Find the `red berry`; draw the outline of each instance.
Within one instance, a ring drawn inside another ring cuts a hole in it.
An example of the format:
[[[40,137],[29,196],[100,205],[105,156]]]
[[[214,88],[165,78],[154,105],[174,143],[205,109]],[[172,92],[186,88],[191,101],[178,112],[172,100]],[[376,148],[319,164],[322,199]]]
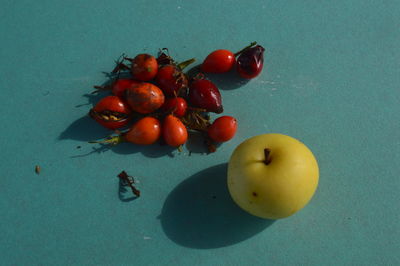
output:
[[[120,128],[126,125],[129,121],[129,116],[131,111],[127,103],[120,98],[116,96],[107,96],[99,101],[91,110],[89,114],[94,120],[103,126],[110,129],[115,129]]]
[[[159,120],[153,117],[145,117],[133,124],[129,131],[124,134],[124,139],[129,142],[142,145],[148,145],[152,144],[158,140],[161,134],[161,126]]]
[[[163,92],[156,86],[150,83],[143,82],[135,86],[133,86],[127,89],[125,95],[128,103],[133,111],[143,114],[147,114],[155,111],[163,105],[165,98]]]
[[[187,103],[186,100],[180,97],[176,97],[174,98],[170,98],[165,100],[164,104],[161,108],[162,110],[166,112],[170,112],[177,117],[182,117],[185,115],[187,107]]]
[[[214,73],[219,73],[228,72],[233,66],[235,62],[235,56],[231,51],[223,49],[218,50],[214,51],[208,55],[201,66],[201,71],[205,72]]]
[[[216,85],[209,80],[203,79],[198,79],[191,83],[189,91],[189,97],[191,104],[197,107],[202,108],[209,112],[222,113],[223,109],[221,95]]]
[[[213,141],[218,142],[225,142],[233,138],[237,130],[237,121],[234,117],[228,116],[223,116],[218,118],[211,124],[211,125],[208,129],[208,135]]]
[[[162,135],[166,143],[171,146],[176,147],[177,147],[185,143],[187,139],[188,135],[187,130],[184,124],[176,117],[172,115],[168,115],[164,120],[162,127]]]
[[[156,76],[156,82],[159,86],[166,96],[175,96],[179,95],[180,91],[188,86],[188,81],[185,75],[176,66],[172,65],[167,65],[160,68]]]
[[[252,47],[245,50],[240,54],[237,60],[237,70],[240,76],[244,78],[250,79],[254,78],[260,74],[262,70],[263,66],[264,59],[263,58],[263,54],[265,50],[262,46],[258,45],[253,47]]]
[[[155,57],[148,54],[139,54],[132,60],[131,71],[134,78],[141,81],[148,81],[152,79],[156,76],[158,69],[158,65],[157,61]]]
[[[140,84],[140,83],[141,82],[130,79],[119,79],[113,83],[112,86],[112,93],[117,96],[119,97],[123,97],[126,89],[132,86]]]

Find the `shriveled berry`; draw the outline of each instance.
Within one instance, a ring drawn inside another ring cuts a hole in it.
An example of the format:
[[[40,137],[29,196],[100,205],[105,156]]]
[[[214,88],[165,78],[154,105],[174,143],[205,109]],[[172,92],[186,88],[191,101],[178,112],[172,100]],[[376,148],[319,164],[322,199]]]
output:
[[[241,77],[248,79],[250,79],[254,78],[260,74],[262,70],[263,66],[264,59],[263,54],[265,50],[262,46],[258,45],[257,46],[251,47],[243,51],[239,56],[237,60],[236,67],[237,65],[237,71]]]

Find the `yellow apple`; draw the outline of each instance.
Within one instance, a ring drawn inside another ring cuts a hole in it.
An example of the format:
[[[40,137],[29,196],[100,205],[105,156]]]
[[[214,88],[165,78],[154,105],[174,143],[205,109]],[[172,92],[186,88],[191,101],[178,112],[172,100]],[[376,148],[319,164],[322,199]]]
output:
[[[319,170],[317,162],[312,152],[302,143],[296,139],[286,135],[280,134],[264,134],[247,139],[234,150],[228,165],[228,189],[234,201],[244,210],[256,216],[269,219],[275,219],[287,217],[295,213],[301,209],[309,202],[316,190],[319,178]]]

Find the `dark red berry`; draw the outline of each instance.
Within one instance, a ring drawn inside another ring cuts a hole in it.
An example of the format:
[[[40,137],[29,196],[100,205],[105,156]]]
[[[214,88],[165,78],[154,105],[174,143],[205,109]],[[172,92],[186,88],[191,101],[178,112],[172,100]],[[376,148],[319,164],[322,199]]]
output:
[[[244,50],[239,56],[236,63],[238,72],[241,77],[249,79],[255,78],[257,76],[261,73],[263,66],[264,59],[263,58],[263,54],[265,50],[262,46],[258,45]]]
[[[221,95],[216,85],[209,80],[205,79],[197,79],[191,83],[189,91],[189,99],[192,105],[196,107],[202,108],[209,112],[222,113],[223,109]]]
[[[163,92],[166,96],[174,96],[178,95],[182,91],[181,90],[186,88],[188,84],[188,81],[186,77],[182,72],[180,69],[173,65],[168,65],[164,66],[159,69],[155,79],[158,85]]]

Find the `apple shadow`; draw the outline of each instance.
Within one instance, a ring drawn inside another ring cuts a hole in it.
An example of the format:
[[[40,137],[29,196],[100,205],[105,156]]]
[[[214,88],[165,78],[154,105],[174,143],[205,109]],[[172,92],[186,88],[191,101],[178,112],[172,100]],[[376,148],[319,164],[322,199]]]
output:
[[[238,207],[231,198],[226,184],[227,164],[223,163],[203,170],[191,176],[178,185],[168,196],[163,206],[160,218],[163,230],[168,237],[177,244],[187,247],[201,249],[209,249],[227,246],[235,244],[250,238],[263,230],[273,224],[274,220],[269,220],[258,218],[247,213]]]

